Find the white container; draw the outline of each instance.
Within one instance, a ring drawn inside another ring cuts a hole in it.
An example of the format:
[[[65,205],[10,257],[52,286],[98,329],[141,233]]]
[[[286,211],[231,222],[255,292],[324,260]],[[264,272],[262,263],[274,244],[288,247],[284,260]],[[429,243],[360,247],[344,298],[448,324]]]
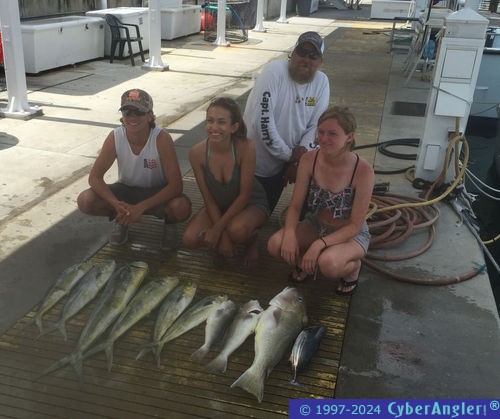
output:
[[[408,17],[410,12],[410,6],[414,3],[411,1],[387,0],[372,0],[372,4],[371,9],[370,18],[375,19],[392,19],[395,17]]]
[[[176,8],[167,8],[161,10],[161,39],[170,40],[191,34],[200,32],[201,24],[201,5],[183,5],[182,7]]]
[[[142,46],[144,51],[149,50],[149,9],[144,7],[119,7],[115,8],[103,9],[85,12],[87,16],[99,17],[105,19],[105,14],[111,14],[115,16],[124,23],[138,25],[140,33],[142,37]],[[110,56],[111,42],[111,33],[108,25],[105,22],[104,41],[104,48],[103,52],[104,56]],[[135,54],[139,52],[139,47],[137,42],[132,42],[132,53]],[[129,31],[131,37],[136,37],[135,27],[128,27]],[[125,45],[123,53],[123,57],[128,57],[129,55],[127,46]],[[118,54],[118,46],[115,51],[115,58]]]
[[[67,16],[52,18],[26,21],[21,24],[21,28],[25,66],[25,72],[34,74],[54,68],[103,57],[104,33],[104,23],[102,19],[82,16]]]
[[[169,8],[177,8],[182,6],[182,0],[159,0],[159,7],[160,9]]]

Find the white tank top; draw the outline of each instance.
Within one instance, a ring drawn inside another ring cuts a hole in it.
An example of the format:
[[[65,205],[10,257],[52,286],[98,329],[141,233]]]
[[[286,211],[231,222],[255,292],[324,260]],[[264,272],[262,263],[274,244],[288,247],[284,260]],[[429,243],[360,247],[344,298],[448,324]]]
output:
[[[167,180],[164,173],[157,148],[156,140],[162,129],[158,127],[151,129],[147,142],[139,155],[135,155],[132,151],[126,136],[126,131],[123,125],[114,129],[115,147],[118,165],[118,181],[129,186],[140,187],[157,187],[167,185]]]

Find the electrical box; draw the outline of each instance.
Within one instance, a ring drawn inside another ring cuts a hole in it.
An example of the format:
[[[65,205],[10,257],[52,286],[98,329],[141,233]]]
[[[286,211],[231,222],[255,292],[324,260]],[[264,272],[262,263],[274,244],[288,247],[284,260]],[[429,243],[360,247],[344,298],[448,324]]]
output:
[[[475,39],[484,39],[484,35],[490,21],[471,9],[466,7],[445,17],[445,36],[449,37]]]
[[[482,57],[488,20],[471,9],[465,8],[445,16],[445,34],[440,41],[433,75],[432,86],[429,95],[423,136],[420,143],[415,172],[415,176],[427,180],[434,181],[442,171],[449,139],[450,129],[454,129],[459,125],[460,132],[465,132],[466,125],[474,95],[478,75]],[[454,175],[453,170],[448,167],[445,178],[445,182],[451,181]]]

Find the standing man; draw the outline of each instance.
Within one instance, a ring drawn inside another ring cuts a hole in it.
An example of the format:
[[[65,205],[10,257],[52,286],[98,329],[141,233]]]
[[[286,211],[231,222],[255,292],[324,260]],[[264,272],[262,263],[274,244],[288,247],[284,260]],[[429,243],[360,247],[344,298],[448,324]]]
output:
[[[272,213],[282,193],[284,186],[289,183],[294,183],[299,159],[305,152],[314,147],[317,121],[319,117],[327,108],[329,104],[330,91],[328,77],[318,69],[323,61],[324,41],[317,32],[308,31],[302,34],[288,60],[276,60],[266,65],[256,81],[247,101],[244,114],[244,119],[248,129],[248,137],[255,141],[256,153],[256,177],[263,184]]]

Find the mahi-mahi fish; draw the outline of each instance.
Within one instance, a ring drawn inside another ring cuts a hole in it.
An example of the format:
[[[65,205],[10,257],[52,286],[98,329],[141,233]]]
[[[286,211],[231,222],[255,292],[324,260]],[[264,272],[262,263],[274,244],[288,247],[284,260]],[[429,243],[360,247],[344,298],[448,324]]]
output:
[[[108,372],[111,370],[113,359],[113,346],[115,341],[139,321],[149,314],[154,310],[167,295],[176,287],[179,282],[178,277],[161,276],[153,279],[141,288],[131,300],[113,325],[110,331],[103,342],[92,348],[85,354],[85,358],[101,351],[104,350],[106,355]]]
[[[236,313],[236,306],[233,301],[227,300],[221,304],[218,308],[211,311],[206,321],[205,334],[205,339],[203,344],[199,349],[192,353],[191,358],[199,363],[206,355],[212,346],[223,334],[229,325]]]
[[[224,373],[227,369],[228,359],[231,354],[242,345],[245,341],[255,330],[258,321],[263,310],[258,301],[256,300],[250,300],[239,308],[237,313],[226,333],[224,338],[223,347],[218,356],[205,366],[206,370],[210,372],[220,372]]]
[[[41,335],[49,333],[56,329],[60,331],[64,337],[65,341],[67,340],[66,326],[66,322],[96,297],[99,292],[111,277],[117,265],[113,259],[94,265],[89,272],[81,278],[81,279],[71,291],[65,304],[61,314],[56,324],[49,328]]]
[[[141,346],[141,349],[137,359],[141,358],[147,352],[153,350],[155,357],[158,358],[160,349],[159,342],[167,330],[192,302],[197,290],[197,285],[191,281],[186,283],[180,284],[163,300],[159,309],[152,332],[151,342]]]
[[[155,345],[151,344],[148,345],[149,349],[156,354],[157,365],[160,366],[160,355],[164,344],[173,340],[202,323],[207,319],[211,311],[218,308],[222,303],[229,298],[225,295],[211,295],[200,300],[184,312],[172,325],[165,333],[159,342]],[[136,359],[138,359],[148,352],[146,346],[138,355]]]
[[[258,322],[255,333],[255,356],[252,364],[230,387],[239,387],[255,396],[260,404],[264,395],[264,382],[274,368],[290,349],[294,341],[307,322],[306,308],[303,298],[297,289],[292,287],[287,287],[270,301],[269,306],[262,314]]]
[[[293,373],[293,378],[290,384],[300,385],[297,380],[297,376],[300,371],[304,370],[307,365],[308,365],[315,354],[326,331],[325,326],[320,325],[316,326],[310,326],[301,331],[297,337],[293,346],[289,360],[290,361]]]
[[[96,302],[96,304],[79,337],[76,347],[72,353],[62,358],[42,373],[42,375],[52,372],[60,368],[70,362],[82,382],[83,377],[83,355],[91,346],[106,330],[120,314],[124,309],[139,287],[148,272],[148,264],[139,260],[125,265],[114,273],[100,296]]]
[[[62,272],[37,307],[37,311],[33,318],[25,325],[27,326],[30,324],[35,323],[41,335],[44,331],[42,319],[45,313],[46,313],[58,302],[67,295],[80,279],[92,268],[93,264],[90,260],[85,262],[73,265]]]

